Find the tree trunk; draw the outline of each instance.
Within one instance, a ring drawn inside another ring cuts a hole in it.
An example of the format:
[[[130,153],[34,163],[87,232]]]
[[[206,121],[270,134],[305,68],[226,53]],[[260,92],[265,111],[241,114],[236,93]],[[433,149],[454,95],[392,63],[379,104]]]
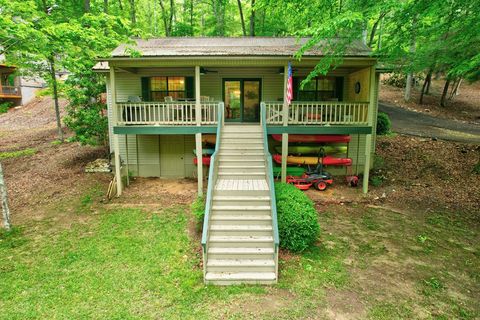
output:
[[[132,25],[135,26],[136,24],[136,13],[135,0],[129,0],[130,4],[130,16]]]
[[[190,0],[190,28],[191,36],[194,36],[194,20],[193,16],[194,18],[193,11],[194,13],[193,8],[193,0]]]
[[[255,36],[255,10],[254,8],[255,4],[255,0],[251,0],[251,7],[250,24],[250,36]]]
[[[104,0],[104,6],[103,4],[104,9],[103,7],[104,10],[103,10],[105,14],[108,14],[108,0]]]
[[[383,18],[386,14],[386,12],[381,12],[379,18],[377,19],[372,27],[372,31],[371,31],[368,45],[371,49],[373,42],[374,38],[379,25]]]
[[[123,7],[122,0],[118,0],[120,10],[123,11]]]
[[[462,80],[462,78],[459,78],[455,80],[451,89],[451,91],[448,99],[451,100],[457,95],[458,95],[458,89]]]
[[[443,92],[441,97],[440,104],[441,107],[445,107],[446,105],[446,98],[448,91],[448,90],[450,83],[450,79],[447,79],[444,86]]]
[[[419,100],[419,104],[423,104],[423,99],[427,86],[427,85],[430,81],[432,73],[432,72],[430,69],[424,81],[424,83],[421,92],[420,98]]]
[[[406,102],[410,101],[411,97],[412,84],[413,74],[414,73],[410,72],[407,74],[405,90],[404,95],[404,99]]]
[[[61,124],[61,119],[59,107],[58,94],[58,85],[56,76],[55,65],[55,60],[53,56],[54,55],[50,56],[48,60],[49,64],[49,70],[52,83],[54,104],[56,117],[57,129],[59,140],[64,143],[64,138],[62,129]]]
[[[411,36],[411,40],[409,52],[410,54],[410,59],[413,59],[413,56],[416,50],[416,33],[417,17],[416,15],[413,19],[412,23]],[[413,73],[411,70],[407,75],[407,79],[406,83],[404,99],[407,102],[409,102],[411,98],[412,85]]]
[[[84,11],[85,13],[89,13],[90,11],[90,0],[84,0]]]
[[[431,92],[429,92],[431,84],[432,78],[433,73],[430,73],[430,78],[429,76],[428,80],[425,90],[425,94],[427,95]]]
[[[11,228],[10,215],[10,213],[8,205],[8,198],[6,184],[4,180],[3,171],[1,163],[0,164],[0,192],[2,208],[3,218],[3,223],[4,227],[8,232]]]
[[[237,2],[239,10],[240,18],[242,27],[243,35],[244,36],[248,35],[246,33],[245,21],[244,19],[243,12],[241,2],[241,0],[237,0]]]

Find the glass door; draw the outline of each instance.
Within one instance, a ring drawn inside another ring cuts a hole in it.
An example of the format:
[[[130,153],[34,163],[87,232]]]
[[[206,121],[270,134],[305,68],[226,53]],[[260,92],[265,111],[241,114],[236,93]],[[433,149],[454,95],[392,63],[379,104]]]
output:
[[[242,121],[249,122],[259,122],[260,104],[260,80],[243,80],[243,117]]]
[[[225,121],[241,121],[241,96],[242,98],[241,91],[241,81],[237,80],[229,80],[224,82],[224,92],[225,114]]]
[[[225,117],[226,121],[259,122],[261,91],[261,79],[224,79],[224,91]]]

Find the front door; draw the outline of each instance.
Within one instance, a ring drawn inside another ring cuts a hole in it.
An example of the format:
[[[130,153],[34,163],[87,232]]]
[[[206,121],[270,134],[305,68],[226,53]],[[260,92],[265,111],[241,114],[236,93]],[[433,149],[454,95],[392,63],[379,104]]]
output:
[[[224,79],[224,87],[225,119],[226,121],[249,122],[258,122],[260,113],[261,85],[261,79]]]

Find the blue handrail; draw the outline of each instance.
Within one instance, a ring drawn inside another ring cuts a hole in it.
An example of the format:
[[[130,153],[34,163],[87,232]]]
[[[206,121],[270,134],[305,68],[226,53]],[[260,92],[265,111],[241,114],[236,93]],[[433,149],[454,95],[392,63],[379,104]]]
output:
[[[275,248],[275,252],[277,252],[279,245],[279,237],[278,228],[277,213],[275,192],[273,174],[273,170],[272,157],[269,151],[268,144],[268,137],[266,123],[266,105],[263,101],[261,104],[261,123],[263,131],[263,139],[265,154],[265,158],[267,166],[268,184],[269,182],[272,214],[273,232]]]
[[[213,189],[217,178],[216,171],[217,154],[219,150],[220,145],[220,141],[221,129],[223,125],[223,117],[224,103],[220,102],[218,105],[218,112],[216,139],[215,150],[210,159],[208,182],[205,211],[203,226],[202,237],[201,241],[203,250],[204,257],[206,257],[207,249],[208,231],[210,214],[213,197]],[[204,261],[204,265],[206,265],[206,261]]]

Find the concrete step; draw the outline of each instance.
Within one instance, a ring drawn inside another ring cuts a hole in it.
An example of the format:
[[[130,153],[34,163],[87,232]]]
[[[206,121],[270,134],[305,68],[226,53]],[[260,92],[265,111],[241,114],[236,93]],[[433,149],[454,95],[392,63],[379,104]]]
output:
[[[276,276],[275,272],[206,272],[205,279],[206,283],[220,285],[245,284],[271,284],[276,283]]]
[[[273,259],[209,259],[207,263],[207,272],[275,272],[275,263]]]

